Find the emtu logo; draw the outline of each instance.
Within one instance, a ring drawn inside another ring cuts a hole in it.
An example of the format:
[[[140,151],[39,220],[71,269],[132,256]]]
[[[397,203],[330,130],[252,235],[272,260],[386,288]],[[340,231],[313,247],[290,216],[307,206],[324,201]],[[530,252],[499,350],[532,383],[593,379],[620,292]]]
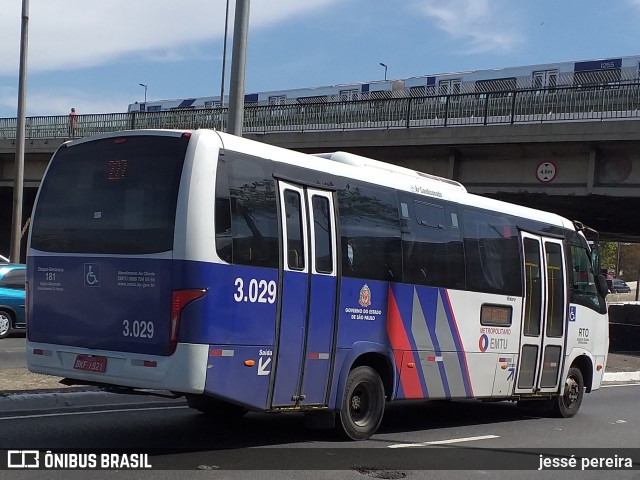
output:
[[[489,340],[488,335],[484,334],[480,336],[479,341],[479,347],[480,351],[484,353],[488,348],[489,344]]]

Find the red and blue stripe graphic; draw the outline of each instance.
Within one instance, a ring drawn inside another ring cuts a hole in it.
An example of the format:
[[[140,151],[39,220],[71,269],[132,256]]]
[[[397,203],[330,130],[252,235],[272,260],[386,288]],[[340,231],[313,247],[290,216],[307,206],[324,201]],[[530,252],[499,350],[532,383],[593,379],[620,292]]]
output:
[[[396,368],[399,373],[399,382],[397,398],[415,399],[420,398],[463,398],[474,397],[467,362],[457,323],[448,293],[446,289],[400,285],[392,285],[389,289],[389,296],[387,320],[387,332],[394,354]]]

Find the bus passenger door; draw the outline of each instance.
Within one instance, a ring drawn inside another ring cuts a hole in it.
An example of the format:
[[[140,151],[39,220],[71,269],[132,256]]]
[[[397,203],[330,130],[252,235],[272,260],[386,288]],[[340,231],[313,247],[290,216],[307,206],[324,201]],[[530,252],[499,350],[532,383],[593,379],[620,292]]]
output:
[[[544,237],[521,232],[524,267],[524,299],[522,316],[521,339],[518,373],[516,380],[515,393],[548,393],[557,392],[563,363],[566,331],[567,309],[566,266],[562,241],[555,238]]]
[[[282,256],[280,312],[277,334],[275,373],[271,405],[276,408],[309,405],[326,405],[333,356],[336,309],[337,268],[336,251],[337,247],[335,214],[333,196],[331,192],[279,182],[280,210],[282,229]]]

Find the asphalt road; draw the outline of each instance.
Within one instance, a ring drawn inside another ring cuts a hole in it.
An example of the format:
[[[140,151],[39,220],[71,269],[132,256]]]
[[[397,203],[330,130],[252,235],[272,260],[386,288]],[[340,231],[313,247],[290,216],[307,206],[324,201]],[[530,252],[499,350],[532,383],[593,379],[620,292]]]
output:
[[[70,449],[75,452],[109,452],[113,449],[150,453],[150,464],[173,475],[160,478],[181,478],[172,469],[190,471],[195,479],[198,470],[216,471],[216,478],[238,478],[249,469],[269,473],[284,471],[278,478],[451,478],[439,469],[460,470],[462,475],[454,478],[498,478],[491,472],[496,467],[522,469],[500,478],[532,478],[537,472],[541,455],[558,448],[563,456],[615,458],[633,458],[636,469],[640,467],[640,411],[637,407],[640,385],[608,387],[586,396],[580,412],[572,419],[549,418],[517,408],[513,403],[484,403],[477,401],[449,402],[409,402],[389,406],[378,434],[363,443],[337,440],[331,432],[308,430],[300,414],[250,414],[235,422],[216,421],[180,405],[161,407],[150,405],[129,405],[85,406],[74,400],[62,402],[76,406],[41,411],[0,413],[0,449]],[[596,478],[637,478],[637,473],[624,469],[600,470]],[[49,478],[57,480],[70,478],[67,471],[49,471]],[[425,466],[432,473],[414,477],[413,469]],[[137,473],[131,478],[143,478]]]
[[[149,452],[154,471],[117,472],[118,478],[159,478],[169,480],[215,474],[215,478],[256,478],[256,473],[247,471],[253,467],[262,479],[308,479],[429,478],[515,478],[536,479],[545,474],[532,468],[544,448],[562,448],[565,456],[592,454],[591,448],[599,448],[597,455],[610,457],[627,454],[625,448],[633,447],[635,469],[640,468],[640,412],[637,407],[640,385],[630,386],[609,386],[586,396],[581,411],[574,419],[555,419],[542,417],[535,412],[520,410],[512,403],[452,402],[412,402],[390,405],[378,434],[366,442],[346,442],[337,440],[331,433],[306,429],[301,414],[250,414],[236,423],[215,421],[185,407],[183,401],[157,403],[156,398],[72,392],[41,394],[38,401],[25,401],[22,407],[6,409],[8,399],[0,399],[0,449],[68,449],[84,452],[88,448],[103,454],[111,449]],[[24,367],[24,336],[16,336],[0,341],[0,368]],[[637,478],[637,472],[600,470],[585,472],[546,472],[548,478],[616,478]],[[11,478],[85,479],[88,471],[29,471],[11,471]],[[409,465],[419,466],[424,459],[440,461],[438,466],[429,465],[426,471],[412,470]],[[516,461],[522,470],[495,471],[505,458],[510,469]],[[91,478],[112,478],[116,471],[91,472]],[[457,469],[454,475],[437,468]]]
[[[18,368],[22,368],[26,367],[25,352],[26,352],[25,345],[25,338],[24,334],[12,334],[11,336],[0,340],[0,369]]]

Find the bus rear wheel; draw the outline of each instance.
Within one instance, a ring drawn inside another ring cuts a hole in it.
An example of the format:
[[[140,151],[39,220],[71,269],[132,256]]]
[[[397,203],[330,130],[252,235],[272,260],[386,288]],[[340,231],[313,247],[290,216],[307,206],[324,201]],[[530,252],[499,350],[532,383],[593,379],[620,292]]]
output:
[[[349,373],[347,380],[339,414],[339,421],[337,427],[340,433],[353,440],[363,440],[367,439],[376,432],[383,418],[385,403],[385,396],[383,383],[376,371],[368,366],[362,366],[354,369]]]
[[[578,411],[582,402],[585,388],[584,381],[581,371],[577,368],[571,367],[568,372],[562,392],[554,401],[553,407],[553,411],[556,416],[564,418],[569,418],[574,416]]]

